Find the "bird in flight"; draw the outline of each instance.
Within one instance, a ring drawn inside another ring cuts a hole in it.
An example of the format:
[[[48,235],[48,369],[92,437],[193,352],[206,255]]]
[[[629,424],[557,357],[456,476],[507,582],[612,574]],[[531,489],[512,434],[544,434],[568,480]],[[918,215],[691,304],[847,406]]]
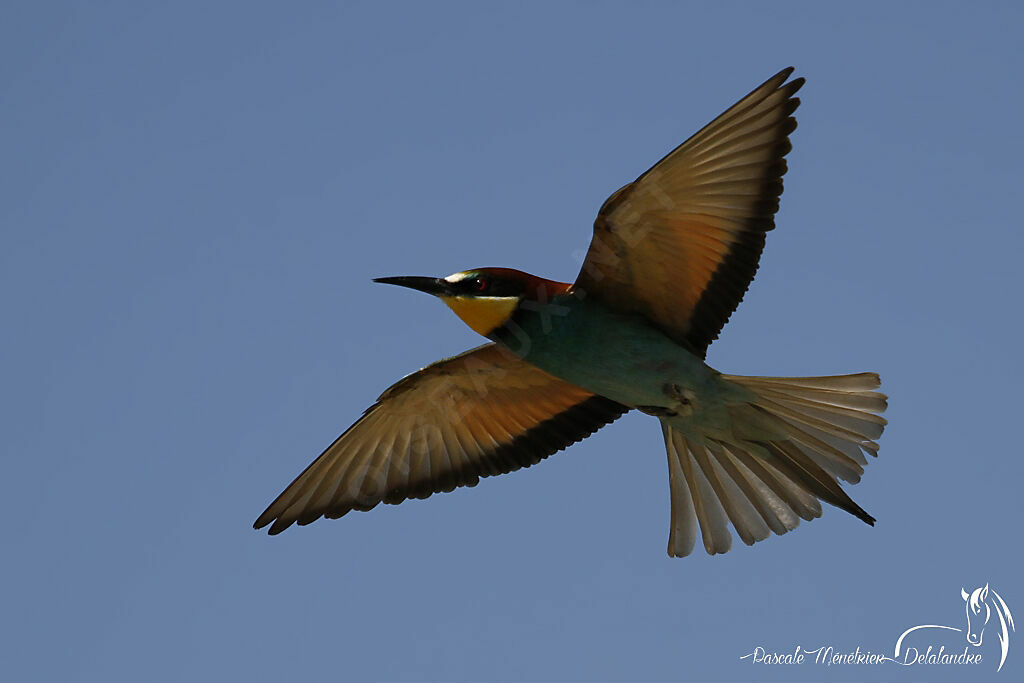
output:
[[[792,79],[789,67],[763,83],[633,181],[611,195],[597,213],[591,245],[575,283],[562,283],[506,268],[477,268],[442,277],[388,277],[375,280],[434,294],[489,343],[421,369],[394,384],[284,490],[253,524],[276,535],[290,526],[343,515],[477,484],[479,479],[528,467],[580,440],[633,409],[658,419],[667,449],[671,514],[668,554],[675,557],[690,555],[699,535],[708,554],[724,553],[732,547],[731,526],[746,545],[787,531],[822,514],[821,500],[872,524],[876,521],[847,495],[838,480],[857,484],[886,424],[879,377],[873,373],[817,377],[759,377],[722,374],[704,363],[706,352],[740,302],[754,275],[780,199],[802,78]]]

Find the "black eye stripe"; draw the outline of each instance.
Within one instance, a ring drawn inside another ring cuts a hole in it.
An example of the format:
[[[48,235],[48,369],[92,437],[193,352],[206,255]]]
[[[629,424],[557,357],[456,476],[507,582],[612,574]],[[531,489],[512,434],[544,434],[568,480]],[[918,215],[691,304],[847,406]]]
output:
[[[485,276],[474,276],[462,280],[456,283],[456,288],[463,293],[501,297],[506,296],[521,296],[523,286],[519,283]]]

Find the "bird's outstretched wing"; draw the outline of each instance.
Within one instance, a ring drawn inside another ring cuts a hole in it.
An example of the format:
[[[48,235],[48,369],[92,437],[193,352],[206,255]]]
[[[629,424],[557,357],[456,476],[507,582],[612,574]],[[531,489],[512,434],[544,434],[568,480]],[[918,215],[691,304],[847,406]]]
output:
[[[767,231],[773,228],[786,170],[785,156],[791,148],[788,137],[797,125],[792,115],[800,101],[793,96],[805,81],[801,78],[786,82],[793,70],[789,67],[772,77],[662,159],[643,175],[611,196],[602,207],[595,222],[593,239],[574,288],[618,311],[643,315],[674,339],[702,357],[741,300],[756,271]]]
[[[279,533],[294,523],[309,524],[322,516],[335,519],[352,510],[369,510],[381,502],[394,504],[478,483],[478,479],[527,467],[585,437],[629,411],[627,407],[551,376],[492,343],[441,361],[405,377],[383,393],[372,407],[289,485],[255,522],[255,529],[271,524],[269,534]]]

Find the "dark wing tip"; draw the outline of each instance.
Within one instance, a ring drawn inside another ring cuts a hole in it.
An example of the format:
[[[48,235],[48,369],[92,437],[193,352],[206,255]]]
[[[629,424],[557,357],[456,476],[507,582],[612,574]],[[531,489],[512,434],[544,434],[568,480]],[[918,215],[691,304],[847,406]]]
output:
[[[850,510],[850,512],[859,519],[863,521],[870,526],[874,527],[877,520],[862,508],[855,504],[855,510]]]
[[[269,509],[261,514],[253,524],[253,528],[256,530],[259,530],[263,528],[275,518],[272,516],[268,516]]]
[[[279,534],[288,528],[293,524],[293,519],[285,522],[279,517],[274,519],[273,523],[268,531],[268,535],[274,536]],[[265,526],[265,522],[263,526]]]
[[[772,76],[754,90],[762,88],[769,87],[776,89],[782,87],[784,83],[786,88],[792,88],[792,92],[798,90],[807,80],[803,77],[798,77],[787,83],[787,81],[795,71],[795,66],[788,66]]]

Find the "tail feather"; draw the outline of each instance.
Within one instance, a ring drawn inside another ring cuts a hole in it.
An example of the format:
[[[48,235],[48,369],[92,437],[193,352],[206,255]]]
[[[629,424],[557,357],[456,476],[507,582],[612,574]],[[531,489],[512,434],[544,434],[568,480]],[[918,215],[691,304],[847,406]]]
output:
[[[758,376],[735,376],[723,375],[724,378],[746,385],[753,385],[758,384],[778,387],[785,391],[797,389],[815,389],[841,393],[868,392],[875,394],[874,390],[880,387],[880,376],[876,373],[857,373],[855,374],[812,377],[780,377]]]
[[[788,424],[796,423],[800,425],[812,427],[836,437],[856,443],[866,442],[872,439],[842,423],[840,418],[829,420],[817,418],[808,411],[788,407],[762,396],[755,406],[765,413],[776,418],[780,418]]]
[[[722,503],[726,513],[743,542],[748,545],[768,537],[771,534],[766,522],[752,503],[743,492],[741,486],[742,482],[734,480],[726,471],[718,454],[714,454],[711,448],[708,444],[705,448],[697,450],[697,461]]]
[[[863,473],[863,467],[856,458],[851,458],[847,453],[825,441],[811,432],[831,437],[836,440],[844,442],[833,433],[826,432],[809,425],[796,422],[780,415],[774,414],[765,409],[765,403],[732,406],[728,412],[732,420],[739,425],[743,437],[757,442],[765,440],[765,435],[772,435],[775,439],[794,440],[804,447],[818,465],[840,478],[855,483]]]
[[[681,557],[693,551],[699,527],[706,551],[711,554],[728,552],[732,544],[729,522],[746,545],[795,529],[801,519],[809,520],[822,515],[819,500],[830,503],[873,525],[875,520],[845,493],[838,480],[857,484],[867,463],[866,453],[877,456],[877,442],[887,421],[877,414],[885,410],[886,396],[876,391],[880,380],[874,372],[845,376],[793,378],[722,376],[723,380],[742,386],[755,398],[728,406],[731,432],[700,430],[699,415],[690,424],[662,421],[669,461],[672,517],[668,554]]]
[[[761,385],[758,390],[761,395],[782,403],[834,414],[842,415],[879,424],[885,424],[885,419],[873,413],[885,411],[885,399],[879,399],[877,392],[840,393],[815,390],[802,390],[786,393]]]
[[[858,445],[838,438],[810,427],[805,427],[804,431],[810,435],[815,437],[838,449],[848,457],[858,463],[863,469],[868,463],[864,450]],[[856,481],[850,479],[850,483],[858,483],[859,476]],[[877,452],[873,450],[872,454],[877,457]]]
[[[823,403],[799,397],[791,397],[775,392],[763,391],[761,394],[764,398],[784,407],[810,417],[829,422],[870,439],[874,439],[880,436],[886,423],[885,419],[864,409],[854,409],[827,403]]]
[[[780,467],[785,472],[796,482],[820,499],[853,514],[870,525],[874,525],[875,520],[846,494],[834,477],[818,464],[810,454],[792,441],[770,441],[765,444]]]
[[[793,525],[787,527],[787,531],[798,526],[800,518],[810,520],[819,517],[822,513],[819,500],[782,474],[782,472],[761,453],[755,454],[757,445],[748,443],[744,446],[739,444],[730,445],[726,450],[731,453],[746,466],[747,470],[759,479],[768,490],[762,493],[765,497],[768,491],[793,515]]]
[[[742,493],[751,503],[761,517],[769,531],[780,535],[796,527],[799,523],[799,518],[790,506],[774,492],[772,488],[756,475],[738,458],[727,449],[719,444],[709,444],[709,449],[714,453],[717,463],[722,466],[730,480],[735,483]],[[754,540],[762,540],[759,536]]]
[[[690,459],[684,460],[683,470],[686,475],[698,520],[705,535],[710,534],[713,544],[727,548],[731,546],[731,535],[728,530],[728,520],[723,503],[728,503],[717,496],[706,475],[705,471],[688,443],[684,442],[687,449],[694,457]]]
[[[727,526],[730,521],[742,540],[748,545],[768,537],[771,533],[782,534],[797,527],[801,518],[809,520],[821,515],[821,506],[816,498],[764,455],[754,453],[761,448],[753,443],[727,445],[710,439],[700,445],[663,422],[669,458],[672,517],[668,551],[671,556],[679,557],[688,555],[694,547],[699,526],[706,551],[712,555],[730,550],[733,542]]]
[[[663,421],[662,425],[668,454],[671,512],[669,543],[669,556],[685,556],[691,553],[696,541],[698,528],[698,520],[694,500],[689,488],[695,485],[692,474],[691,456],[684,442],[677,441],[678,433],[674,433]],[[705,533],[705,539],[710,535],[710,531]]]

